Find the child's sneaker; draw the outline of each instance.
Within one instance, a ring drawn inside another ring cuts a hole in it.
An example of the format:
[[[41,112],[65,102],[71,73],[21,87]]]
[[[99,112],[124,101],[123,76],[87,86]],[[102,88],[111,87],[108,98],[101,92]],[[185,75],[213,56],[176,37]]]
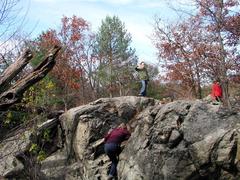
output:
[[[107,180],[111,180],[115,177],[112,175],[108,175],[108,176]]]

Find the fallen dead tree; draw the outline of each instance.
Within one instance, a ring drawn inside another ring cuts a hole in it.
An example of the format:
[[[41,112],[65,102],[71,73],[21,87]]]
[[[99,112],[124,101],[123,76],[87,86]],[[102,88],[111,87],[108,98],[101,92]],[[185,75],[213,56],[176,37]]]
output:
[[[34,84],[36,83],[45,77],[50,70],[54,67],[57,54],[61,48],[57,46],[56,46],[49,50],[49,51],[38,66],[31,72],[20,79],[15,83],[11,85],[11,82],[19,73],[29,62],[32,58],[33,56],[31,51],[29,50],[25,51],[22,56],[18,58],[15,62],[6,69],[0,77],[0,111],[5,111],[11,106],[14,104],[19,103],[22,98],[25,91]]]

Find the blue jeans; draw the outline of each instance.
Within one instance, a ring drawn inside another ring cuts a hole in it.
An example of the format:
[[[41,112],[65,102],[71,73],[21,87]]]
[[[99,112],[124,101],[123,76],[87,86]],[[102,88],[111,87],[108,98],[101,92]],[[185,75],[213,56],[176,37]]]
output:
[[[141,84],[140,95],[142,96],[146,96],[147,92],[147,80],[141,80]]]
[[[110,172],[109,170],[109,175],[111,175],[115,177],[117,177],[117,168],[118,160],[118,156],[120,152],[120,146],[118,144],[112,143],[106,143],[104,146],[105,153],[107,154],[112,163],[111,162]]]

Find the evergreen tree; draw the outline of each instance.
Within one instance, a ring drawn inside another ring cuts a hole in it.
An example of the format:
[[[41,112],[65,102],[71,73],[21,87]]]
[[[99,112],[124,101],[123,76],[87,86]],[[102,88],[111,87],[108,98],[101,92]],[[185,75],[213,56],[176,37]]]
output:
[[[137,57],[135,54],[135,49],[130,48],[131,39],[131,35],[127,31],[124,24],[120,20],[117,16],[110,17],[108,15],[102,22],[101,26],[97,35],[97,53],[100,61],[99,72],[100,82],[102,86],[106,87],[111,98],[113,94],[120,95],[126,95],[130,90],[130,84],[132,84],[133,77],[131,72],[133,68],[128,68],[135,66],[137,62]]]

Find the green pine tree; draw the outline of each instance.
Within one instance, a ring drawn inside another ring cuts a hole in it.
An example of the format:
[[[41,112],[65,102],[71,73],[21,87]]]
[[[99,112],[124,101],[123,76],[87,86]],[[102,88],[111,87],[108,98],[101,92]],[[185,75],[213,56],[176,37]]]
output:
[[[97,44],[96,48],[100,61],[99,72],[100,81],[102,86],[107,88],[110,98],[114,95],[126,95],[133,80],[132,71],[132,67],[136,65],[137,61],[137,57],[135,54],[135,49],[130,47],[131,41],[131,35],[127,31],[123,22],[116,16],[111,17],[107,16],[102,22],[101,26],[97,35]]]

